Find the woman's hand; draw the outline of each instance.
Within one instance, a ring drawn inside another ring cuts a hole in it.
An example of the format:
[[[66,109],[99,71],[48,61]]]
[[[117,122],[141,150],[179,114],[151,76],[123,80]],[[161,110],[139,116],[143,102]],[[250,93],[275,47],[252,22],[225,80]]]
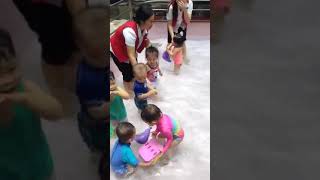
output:
[[[187,6],[187,4],[182,0],[178,0],[177,2],[179,9],[184,10],[186,10]]]

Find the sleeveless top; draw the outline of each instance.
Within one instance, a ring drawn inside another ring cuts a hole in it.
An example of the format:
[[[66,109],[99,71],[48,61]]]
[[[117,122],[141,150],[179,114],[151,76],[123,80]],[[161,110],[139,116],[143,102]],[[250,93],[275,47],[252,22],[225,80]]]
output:
[[[33,113],[30,109],[21,105],[14,105],[14,117],[10,125],[7,127],[0,126],[0,180],[44,180],[48,178],[52,175],[53,167],[53,162],[47,141],[44,133],[42,130],[40,118]],[[24,88],[21,84],[18,89],[18,92],[23,92]]]
[[[110,105],[110,120],[116,120],[121,121],[119,120],[124,120],[127,116],[126,110],[124,105],[123,100],[120,96],[115,96]]]

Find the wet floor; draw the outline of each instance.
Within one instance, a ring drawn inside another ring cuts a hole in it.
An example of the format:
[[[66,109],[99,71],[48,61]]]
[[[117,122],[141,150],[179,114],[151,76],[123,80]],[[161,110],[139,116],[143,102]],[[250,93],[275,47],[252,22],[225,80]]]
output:
[[[319,35],[320,27],[318,19],[318,13],[319,1],[311,2],[292,0],[269,1],[257,0],[247,4],[240,1],[235,1],[230,14],[226,17],[219,43],[213,46],[213,52],[215,82],[213,87],[214,97],[212,104],[215,110],[213,117],[215,121],[215,142],[214,146],[216,171],[214,175],[216,179],[233,180],[238,178],[249,180],[292,179],[302,179],[306,180],[319,179],[320,174],[318,170],[320,157],[319,148],[320,90]]]

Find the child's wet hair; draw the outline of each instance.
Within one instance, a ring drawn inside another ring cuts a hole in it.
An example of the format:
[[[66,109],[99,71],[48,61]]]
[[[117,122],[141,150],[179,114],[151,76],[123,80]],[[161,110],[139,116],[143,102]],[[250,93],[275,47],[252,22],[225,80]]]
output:
[[[147,59],[148,57],[148,55],[154,53],[156,53],[156,57],[159,57],[159,52],[157,48],[153,46],[149,46],[151,47],[146,48],[145,55]]]
[[[148,123],[151,123],[160,119],[162,114],[161,110],[160,109],[160,108],[153,104],[149,104],[142,110],[141,115],[142,120]]]
[[[17,65],[16,58],[16,54],[12,40],[9,32],[5,30],[0,28],[0,71],[14,69]]]
[[[134,126],[131,123],[127,122],[121,122],[121,124],[120,122],[116,128],[116,134],[118,138],[121,143],[127,143],[129,139],[130,139],[135,135],[135,131],[136,131]]]
[[[109,73],[109,79],[110,81],[114,81],[115,79],[114,73],[111,71]]]
[[[185,42],[185,38],[181,35],[179,33],[177,34],[173,37],[173,41],[176,45],[176,47],[182,47],[184,42]]]
[[[137,73],[134,71],[138,70],[140,70],[144,68],[147,72],[147,66],[143,63],[138,63],[133,66],[134,73]]]

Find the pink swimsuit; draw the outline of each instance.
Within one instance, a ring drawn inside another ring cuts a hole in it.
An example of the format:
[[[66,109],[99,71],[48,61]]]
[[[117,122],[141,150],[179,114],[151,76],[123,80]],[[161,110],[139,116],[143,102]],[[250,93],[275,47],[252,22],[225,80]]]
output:
[[[157,124],[156,134],[160,133],[162,135],[166,138],[166,143],[162,153],[164,153],[169,149],[173,141],[176,140],[182,141],[184,137],[184,132],[182,128],[181,127],[180,123],[176,120],[172,118],[167,115],[163,114],[161,118]]]

